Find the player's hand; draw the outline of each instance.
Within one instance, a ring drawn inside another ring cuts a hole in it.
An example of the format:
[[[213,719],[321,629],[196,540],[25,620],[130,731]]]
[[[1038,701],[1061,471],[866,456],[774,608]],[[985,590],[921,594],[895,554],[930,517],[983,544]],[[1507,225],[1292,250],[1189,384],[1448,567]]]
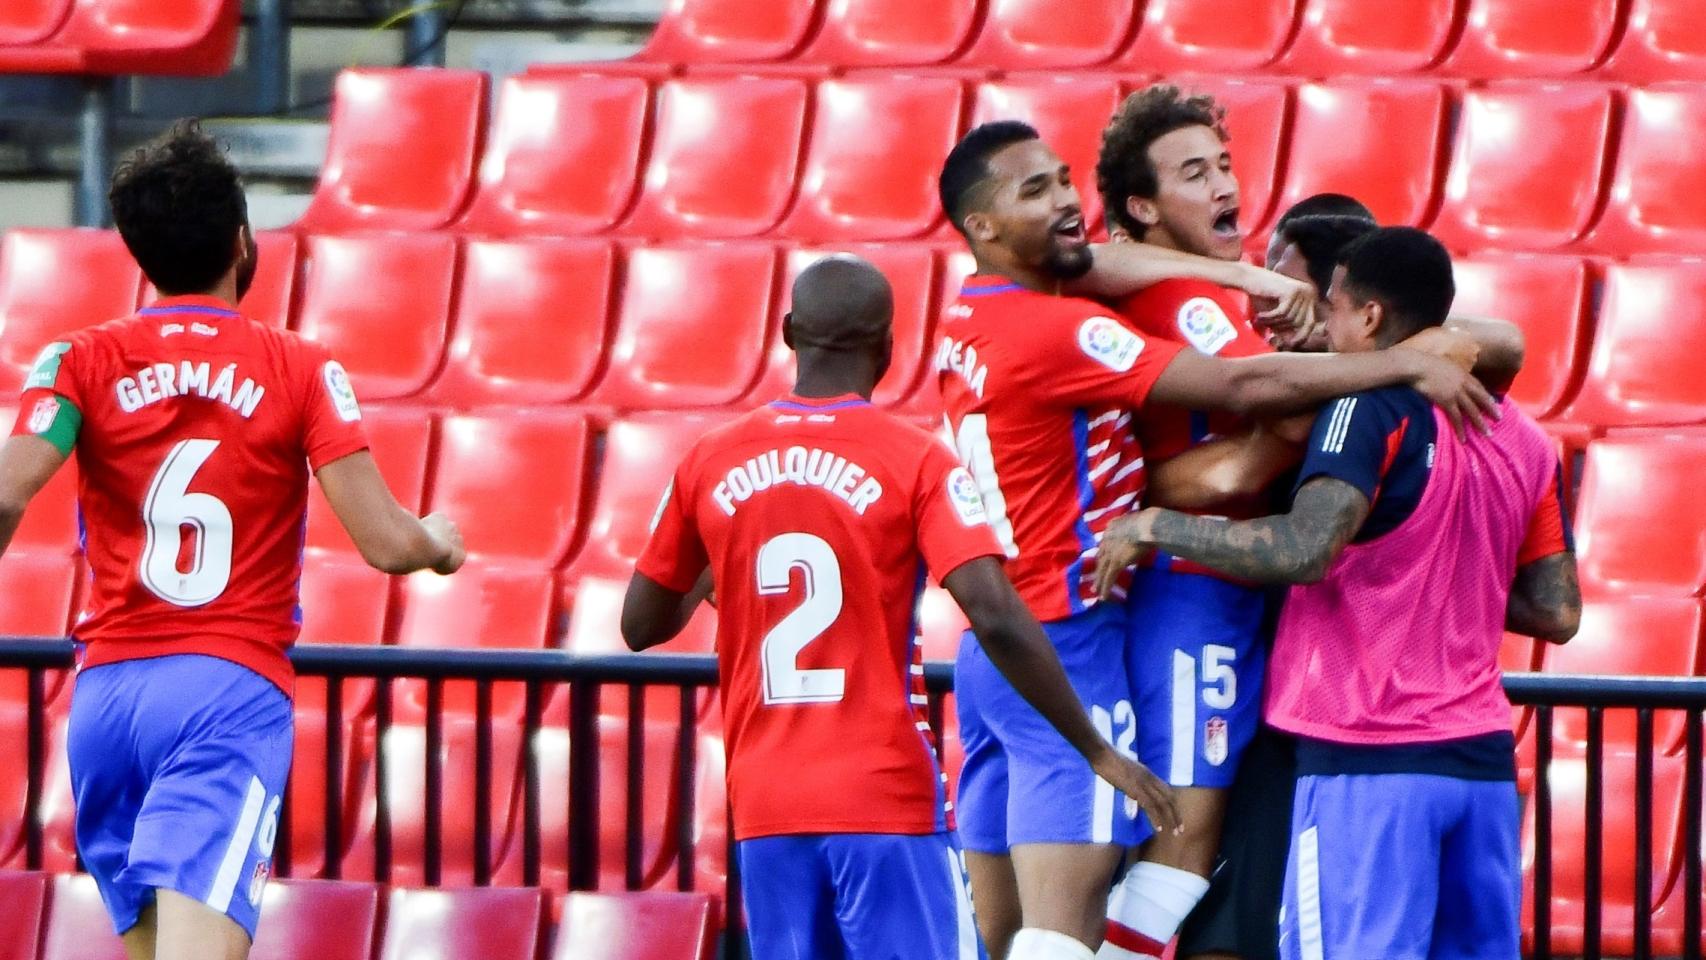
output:
[[[443,575],[448,575],[456,572],[466,560],[466,549],[459,528],[449,517],[441,513],[432,513],[422,518],[422,523],[429,534],[440,543],[448,546],[448,555],[440,562],[431,567],[433,572]]]
[[[1416,364],[1416,371],[1410,380],[1413,386],[1442,410],[1460,438],[1466,438],[1468,425],[1485,434],[1491,433],[1487,418],[1496,420],[1501,418],[1498,404],[1481,383],[1459,365],[1432,355],[1400,346],[1391,349],[1400,352]]]
[[[1121,753],[1110,745],[1104,745],[1104,749],[1091,764],[1095,774],[1121,792],[1145,812],[1157,833],[1178,832],[1183,827],[1173,788],[1145,766]]]
[[[1302,281],[1253,265],[1247,265],[1244,282],[1238,286],[1252,297],[1268,305],[1255,317],[1259,327],[1295,330],[1299,342],[1306,339],[1316,324],[1316,311],[1317,291],[1312,283]]]
[[[1150,534],[1157,508],[1147,508],[1135,514],[1128,514],[1115,519],[1104,532],[1098,547],[1095,580],[1096,593],[1103,600],[1109,599],[1123,571],[1141,560],[1150,548]]]
[[[1466,371],[1472,371],[1479,361],[1480,345],[1468,335],[1442,327],[1424,329],[1404,341],[1401,345],[1448,360]]]

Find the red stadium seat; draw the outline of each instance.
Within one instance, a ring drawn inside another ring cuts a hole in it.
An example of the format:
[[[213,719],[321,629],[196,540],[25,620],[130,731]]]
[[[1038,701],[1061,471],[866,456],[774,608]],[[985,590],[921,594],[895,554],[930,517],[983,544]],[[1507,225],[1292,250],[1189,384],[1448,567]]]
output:
[[[14,229],[0,237],[0,389],[15,396],[41,348],[54,339],[81,328],[128,316],[135,310],[141,282],[141,272],[116,232],[87,230],[38,230]]]
[[[681,79],[666,82],[658,89],[654,126],[640,200],[623,228],[626,233],[662,237],[736,237],[760,234],[771,228],[781,217],[793,192],[806,111],[807,89],[803,81],[782,77],[731,76]]]
[[[369,450],[391,492],[406,509],[418,513],[422,507],[428,466],[427,459],[433,432],[433,420],[426,411],[413,409],[380,409],[363,410],[362,425],[369,443]],[[304,545],[353,559],[358,557],[357,550],[333,512],[317,482],[310,485],[307,532]]]
[[[1133,26],[1135,4],[1121,0],[1083,0],[1073,5],[1070,15],[1065,15],[1058,5],[1047,0],[988,0],[988,10],[975,43],[960,59],[960,63],[1007,70],[1083,67],[1108,62],[1123,46]]]
[[[557,960],[710,960],[715,952],[716,906],[711,897],[703,893],[632,893],[620,894],[579,892],[566,895],[562,905],[562,920],[553,957]],[[635,936],[635,931],[645,931],[645,936]]]
[[[1611,78],[1645,84],[1669,80],[1706,80],[1706,10],[1694,0],[1632,0],[1626,14],[1626,30],[1600,73]]]
[[[1375,5],[1362,0],[1306,0],[1295,38],[1278,63],[1282,71],[1308,76],[1330,76],[1347,73],[1394,75],[1423,69],[1441,57],[1457,23],[1457,0],[1393,0]],[[1389,130],[1394,128],[1371,124],[1378,129]]]
[[[1560,77],[1585,71],[1601,60],[1619,30],[1619,2],[1611,0],[1469,0],[1466,13],[1468,27],[1440,69],[1453,75],[1479,78]]]
[[[603,241],[548,240],[470,241],[464,249],[464,267],[446,365],[428,396],[462,407],[491,403],[549,404],[575,400],[590,388],[603,358],[610,328],[612,251]]]
[[[65,17],[54,33],[29,40],[29,45],[0,46],[0,73],[78,74],[112,76],[136,74],[186,76],[211,76],[225,73],[230,68],[237,38],[239,14],[238,0],[178,0],[166,4],[155,0],[71,0]],[[37,33],[45,18],[36,21]],[[36,7],[40,0],[25,5]]]
[[[1441,154],[1444,93],[1438,85],[1406,82],[1378,82],[1356,85],[1307,84],[1299,88],[1285,184],[1278,208],[1282,210],[1302,199],[1321,192],[1345,193],[1364,201],[1381,223],[1413,225],[1425,221],[1434,195]]]
[[[589,574],[574,580],[565,592],[569,597],[569,623],[564,648],[570,652],[584,654],[603,654],[628,652],[620,633],[620,616],[629,578]],[[715,650],[716,611],[708,605],[702,605],[684,628],[683,632],[662,648],[665,652],[707,654]]]
[[[499,648],[538,648],[547,644],[553,601],[551,575],[540,567],[490,564],[474,559],[452,578],[429,573],[418,573],[405,578],[403,585],[404,608],[396,642],[403,646],[445,648],[477,646]]]
[[[1568,397],[1586,345],[1590,280],[1584,264],[1576,258],[1529,256],[1486,256],[1474,258],[1458,258],[1453,265],[1457,291],[1452,310],[1460,314],[1499,317],[1517,324],[1526,336],[1524,365],[1509,394],[1532,416],[1545,416],[1556,410]]]
[[[809,32],[816,14],[817,0],[780,0],[756,5],[742,0],[670,0],[647,46],[636,58],[647,61],[671,63],[738,63],[783,60],[800,47]]]
[[[31,500],[8,545],[8,551],[68,556],[82,551],[77,502],[79,480],[77,463],[75,457],[60,468],[47,483]],[[17,411],[11,408],[0,409],[0,428],[8,434],[14,425]]]
[[[294,715],[294,739],[290,775],[287,790],[289,876],[299,879],[326,876],[327,820],[325,816],[327,793],[326,762],[327,702],[325,681],[318,678],[298,677]],[[355,734],[361,703],[372,698],[372,683],[368,682],[365,691],[357,691],[355,682],[345,681],[345,688],[338,788],[341,828],[334,842],[334,862],[339,862],[348,850],[352,818],[361,785],[366,782],[372,744],[359,742]],[[287,851],[282,842],[275,851],[275,858],[283,859]]]
[[[975,125],[995,120],[1018,119],[1035,126],[1049,145],[1068,163],[1081,196],[1087,227],[1094,230],[1101,221],[1101,199],[1097,188],[1096,165],[1101,145],[1101,134],[1120,99],[1120,86],[1113,77],[1059,76],[1009,78],[982,83],[976,89],[971,123]]]
[[[585,74],[552,74],[511,77],[500,87],[495,124],[480,167],[478,187],[461,226],[471,231],[504,235],[521,234],[577,235],[600,232],[614,225],[627,209],[635,192],[650,97],[649,85],[641,77]]]
[[[1193,70],[1224,71],[1252,70],[1269,64],[1284,47],[1296,18],[1300,0],[1152,0],[1143,7],[1143,19],[1133,43],[1119,58],[1118,65],[1124,69],[1160,75]]]
[[[443,227],[460,212],[472,183],[483,136],[487,77],[477,70],[351,69],[339,74],[331,116],[328,152],[313,199],[299,224],[300,230],[327,231],[374,228],[416,231]]]
[[[962,124],[964,91],[959,81],[950,77],[877,74],[828,80],[818,84],[811,132],[800,177],[799,199],[778,232],[791,238],[815,242],[866,239],[895,239],[922,235],[943,221],[936,182],[941,163],[956,141]]]
[[[468,414],[445,417],[442,421],[433,489],[433,507],[456,517],[470,555],[522,565],[554,566],[573,544],[584,498],[582,486],[590,467],[590,434],[585,416],[577,412],[541,409],[491,414]]]
[[[1612,97],[1605,87],[1539,85],[1469,90],[1464,96],[1442,208],[1430,230],[1446,244],[1461,248],[1542,249],[1562,246],[1579,237],[1595,214],[1606,165],[1607,139],[1611,133]]]
[[[295,234],[282,231],[263,231],[255,234],[258,254],[258,267],[250,289],[239,304],[239,310],[248,318],[281,329],[288,326],[296,284],[296,272],[299,242]],[[158,290],[145,281],[141,301],[143,307],[151,305],[159,298]]]
[[[680,733],[675,717],[665,722],[647,723],[642,727],[641,845],[639,867],[642,888],[657,884],[672,868],[675,849],[674,782]],[[608,891],[623,890],[626,884],[626,796],[628,726],[626,719],[607,715],[599,718],[599,820],[598,888]],[[540,767],[541,813],[540,883],[549,889],[566,890],[568,886],[569,778],[570,734],[560,727],[542,728],[532,747]],[[499,879],[506,883],[519,882],[523,856],[521,835],[518,829],[507,852]],[[648,702],[676,699],[660,689],[649,691]]]
[[[1584,381],[1578,395],[1561,416],[1571,421],[1606,426],[1665,425],[1706,421],[1706,386],[1692,360],[1696,350],[1706,349],[1706,323],[1701,323],[1701,304],[1706,301],[1706,261],[1616,264],[1606,267],[1598,323]]]
[[[1627,92],[1615,168],[1609,190],[1610,201],[1601,218],[1584,242],[1594,249],[1614,254],[1650,252],[1674,253],[1706,251],[1706,197],[1697,188],[1706,166],[1706,86],[1675,86],[1631,90]]]
[[[412,234],[358,237],[315,236],[307,239],[297,330],[307,339],[321,341],[346,368],[362,400],[397,398],[419,392],[438,368],[449,318],[457,253],[455,239],[446,235]]]
[[[910,0],[843,0],[827,5],[822,25],[808,46],[794,58],[798,62],[867,67],[937,64],[952,58],[965,44],[976,23],[982,4],[976,0],[938,0],[929,4],[919,4]]]
[[[390,883],[414,886],[425,883],[426,750],[425,727],[416,723],[392,725],[379,748],[385,750],[386,778],[381,785],[388,802],[392,845]],[[472,716],[446,714],[440,750],[441,765],[440,882],[450,887],[472,884],[475,851],[476,723]],[[492,746],[489,867],[499,863],[513,812],[522,754],[521,726],[512,720],[492,723]],[[364,880],[375,876],[376,802],[373,791],[377,767],[368,764],[362,781],[353,841],[342,865],[343,877]],[[364,756],[374,757],[374,727],[370,720],[360,727]]]
[[[0,636],[58,638],[65,636],[70,623],[79,580],[79,565],[72,556],[60,554],[46,554],[19,551],[6,553],[0,560],[0,595],[7,599],[0,602]],[[10,682],[0,684],[0,689],[10,688]],[[20,672],[18,690],[22,689]]]
[[[1239,180],[1241,200],[1240,224],[1247,234],[1254,234],[1265,222],[1276,191],[1279,166],[1289,127],[1288,114],[1290,91],[1282,84],[1205,77],[1171,78],[1188,93],[1209,93],[1226,111],[1225,124],[1234,173]]]
[[[776,251],[761,244],[637,247],[628,250],[623,294],[607,370],[591,401],[625,410],[717,407],[733,403],[746,393],[759,374],[766,353]]]
[[[248,960],[369,960],[378,930],[380,889],[372,884],[311,880],[277,880],[267,885],[261,905],[261,919]]]
[[[36,960],[46,908],[50,878],[46,874],[34,872],[0,871],[0,928],[7,931],[6,937],[0,939],[0,960]]]
[[[961,640],[969,625],[964,614],[946,590],[933,584],[925,587],[920,599],[918,621],[921,655],[924,660],[952,662],[956,659]]]
[[[928,366],[931,341],[930,301],[934,288],[934,256],[930,247],[890,245],[850,247],[843,245],[832,249],[793,249],[787,255],[782,287],[785,304],[795,278],[814,262],[834,252],[853,252],[875,264],[889,280],[894,294],[893,336],[894,350],[891,366],[873,395],[874,402],[886,406],[902,404],[914,391],[924,367]],[[772,338],[766,374],[748,397],[754,403],[765,403],[792,392],[795,378],[794,355],[780,337],[780,314],[788,309],[786,305],[779,311]]]
[[[1545,667],[1548,673],[1602,675],[1698,676],[1704,618],[1699,600],[1683,597],[1620,597],[1590,594],[1583,607],[1580,632],[1568,643],[1548,650]],[[1587,738],[1586,712],[1578,709],[1558,709],[1553,732],[1559,745],[1585,746]],[[1631,745],[1636,741],[1636,718],[1634,710],[1607,710],[1603,717],[1606,742]],[[1654,737],[1660,751],[1670,751],[1681,745],[1684,719],[1680,711],[1657,711]]]
[[[0,46],[27,46],[45,41],[60,28],[71,8],[71,0],[15,0],[0,10]]]
[[[543,946],[543,931],[549,914],[544,891],[535,888],[483,888],[450,890],[395,890],[391,892],[379,960],[534,960]]]
[[[41,960],[126,960],[126,954],[109,918],[93,878],[86,874],[68,874],[53,877],[42,940]]]
[[[1551,947],[1556,955],[1578,956],[1584,953],[1585,844],[1586,760],[1579,756],[1555,757],[1548,777],[1552,791]],[[1630,956],[1633,952],[1635,869],[1635,758],[1628,753],[1607,753],[1605,766],[1602,849],[1602,938],[1600,946],[1606,956]],[[1677,759],[1659,756],[1654,759],[1652,835],[1653,861],[1651,903],[1660,904],[1680,865],[1680,801],[1683,764]],[[1525,956],[1533,928],[1535,815],[1532,803],[1525,814],[1523,830],[1524,905]],[[1681,909],[1655,916],[1654,954],[1674,956],[1680,953]]]
[[[582,546],[568,567],[573,574],[596,573],[626,581],[649,536],[649,524],[684,452],[700,436],[726,420],[715,416],[685,414],[628,419],[612,423],[606,434],[597,494]]]
[[[1696,433],[1608,438],[1596,441],[1588,447],[1576,516],[1577,546],[1582,583],[1625,594],[1694,596],[1706,582],[1706,509],[1695,483],[1706,473],[1706,435]]]
[[[305,551],[301,588],[302,629],[299,642],[320,644],[329,643],[377,645],[383,642],[391,583],[389,578],[357,557],[318,548],[309,548]]]

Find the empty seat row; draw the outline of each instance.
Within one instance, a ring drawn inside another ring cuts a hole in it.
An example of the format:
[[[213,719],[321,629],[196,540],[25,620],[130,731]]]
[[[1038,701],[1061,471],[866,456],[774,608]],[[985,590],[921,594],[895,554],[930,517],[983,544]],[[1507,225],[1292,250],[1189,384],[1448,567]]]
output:
[[[1082,0],[1067,18],[1049,0],[946,0],[924,5],[886,0],[795,0],[766,4],[762,16],[738,0],[672,0],[650,44],[638,56],[634,67],[713,63],[785,63],[833,66],[907,66],[942,63],[1008,70],[1098,67],[1147,72],[1265,70],[1299,76],[1427,71],[1451,77],[1561,76],[1585,73],[1637,81],[1706,77],[1706,12],[1691,0],[1398,0],[1376,4],[1348,0]]]
[[[349,370],[359,395],[368,402],[405,398],[464,409],[484,405],[580,402],[619,409],[715,408],[770,399],[791,386],[791,355],[779,337],[781,302],[794,277],[829,248],[786,251],[761,243],[614,247],[602,240],[460,241],[446,234],[296,237],[289,234],[262,234],[258,279],[241,306],[247,314],[324,342]],[[15,391],[40,347],[71,330],[129,314],[137,304],[138,271],[115,233],[17,230],[0,239],[0,391]],[[895,248],[854,248],[885,270],[896,290],[896,363],[879,389],[878,401],[905,405],[919,389],[932,316],[945,295],[934,248],[912,245]]]
[[[237,42],[240,7],[238,0],[9,0],[0,6],[0,74],[73,74],[112,76],[136,74],[185,75],[219,75],[230,67]]]
[[[1123,93],[1144,82],[1112,75],[1016,76],[967,84],[957,74],[860,74],[815,81],[782,76],[695,76],[655,81],[583,66],[510,78],[499,91],[495,122],[482,154],[484,75],[454,71],[348,71],[340,78],[327,160],[315,198],[298,227],[307,231],[456,229],[486,235],[582,235],[608,232],[647,238],[725,238],[774,235],[810,243],[953,236],[942,219],[934,183],[941,161],[966,125],[1004,117],[1032,121],[1071,164],[1091,220],[1100,213],[1093,172],[1102,130]],[[1304,83],[1192,76],[1179,82],[1216,95],[1226,106],[1246,230],[1255,238],[1289,204],[1323,190],[1357,195],[1385,222],[1429,226],[1456,249],[1577,250],[1611,253],[1706,251],[1706,210],[1690,187],[1706,170],[1692,145],[1706,140],[1706,86],[1665,86],[1626,91],[1595,84],[1514,84],[1462,90],[1422,81]]]
[[[261,921],[250,955],[255,960],[542,960],[709,960],[714,950],[713,902],[707,895],[655,893],[631,894],[571,893],[559,900],[533,888],[440,890],[386,889],[373,884],[282,879],[268,884],[261,904]],[[93,880],[88,875],[0,872],[0,920],[8,934],[0,940],[0,960],[125,960]],[[555,944],[547,947],[552,926],[556,926]]]

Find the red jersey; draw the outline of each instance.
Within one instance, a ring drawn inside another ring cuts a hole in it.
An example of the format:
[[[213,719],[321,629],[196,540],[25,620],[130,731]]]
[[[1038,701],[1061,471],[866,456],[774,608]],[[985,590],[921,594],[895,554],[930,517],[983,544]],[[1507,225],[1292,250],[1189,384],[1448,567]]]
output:
[[[77,332],[43,350],[26,384],[13,433],[36,433],[76,452],[80,474],[78,500],[94,591],[74,635],[86,645],[84,666],[173,654],[204,654],[243,664],[290,693],[293,673],[285,653],[299,632],[298,594],[309,470],[365,448],[359,408],[344,370],[322,347],[240,316],[221,301],[206,297],[166,298],[134,316]]]
[[[1143,457],[1133,433],[1132,414],[1144,406],[1155,381],[1182,346],[1138,334],[1094,301],[1035,293],[999,276],[972,276],[942,321],[935,364],[948,424],[960,456],[977,482],[994,529],[1009,558],[1008,573],[1037,618],[1052,621],[1080,612],[1094,603],[1095,557],[1100,536],[1111,521],[1131,509],[1143,489]]]
[[[718,598],[718,649],[733,824],[737,839],[783,834],[834,833],[927,834],[949,829],[944,781],[928,737],[921,660],[915,651],[916,609],[927,571],[939,580],[970,559],[1000,555],[974,482],[941,441],[853,396],[780,400],[709,433],[692,447],[676,473],[637,571],[668,589],[687,592],[709,564]]]

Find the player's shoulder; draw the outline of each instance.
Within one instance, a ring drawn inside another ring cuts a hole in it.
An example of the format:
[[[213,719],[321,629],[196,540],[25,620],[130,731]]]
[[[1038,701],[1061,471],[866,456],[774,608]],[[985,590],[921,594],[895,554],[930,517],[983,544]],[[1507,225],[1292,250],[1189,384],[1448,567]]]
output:
[[[1370,422],[1375,421],[1394,423],[1407,419],[1425,419],[1431,424],[1433,406],[1427,397],[1408,384],[1396,384],[1356,392],[1339,397],[1324,406],[1318,416],[1317,423],[1338,421],[1341,426],[1350,421]]]
[[[1121,314],[1142,332],[1191,345],[1201,352],[1212,355],[1238,340],[1241,328],[1249,326],[1249,299],[1240,292],[1202,279],[1176,278],[1155,283],[1120,303]]]

